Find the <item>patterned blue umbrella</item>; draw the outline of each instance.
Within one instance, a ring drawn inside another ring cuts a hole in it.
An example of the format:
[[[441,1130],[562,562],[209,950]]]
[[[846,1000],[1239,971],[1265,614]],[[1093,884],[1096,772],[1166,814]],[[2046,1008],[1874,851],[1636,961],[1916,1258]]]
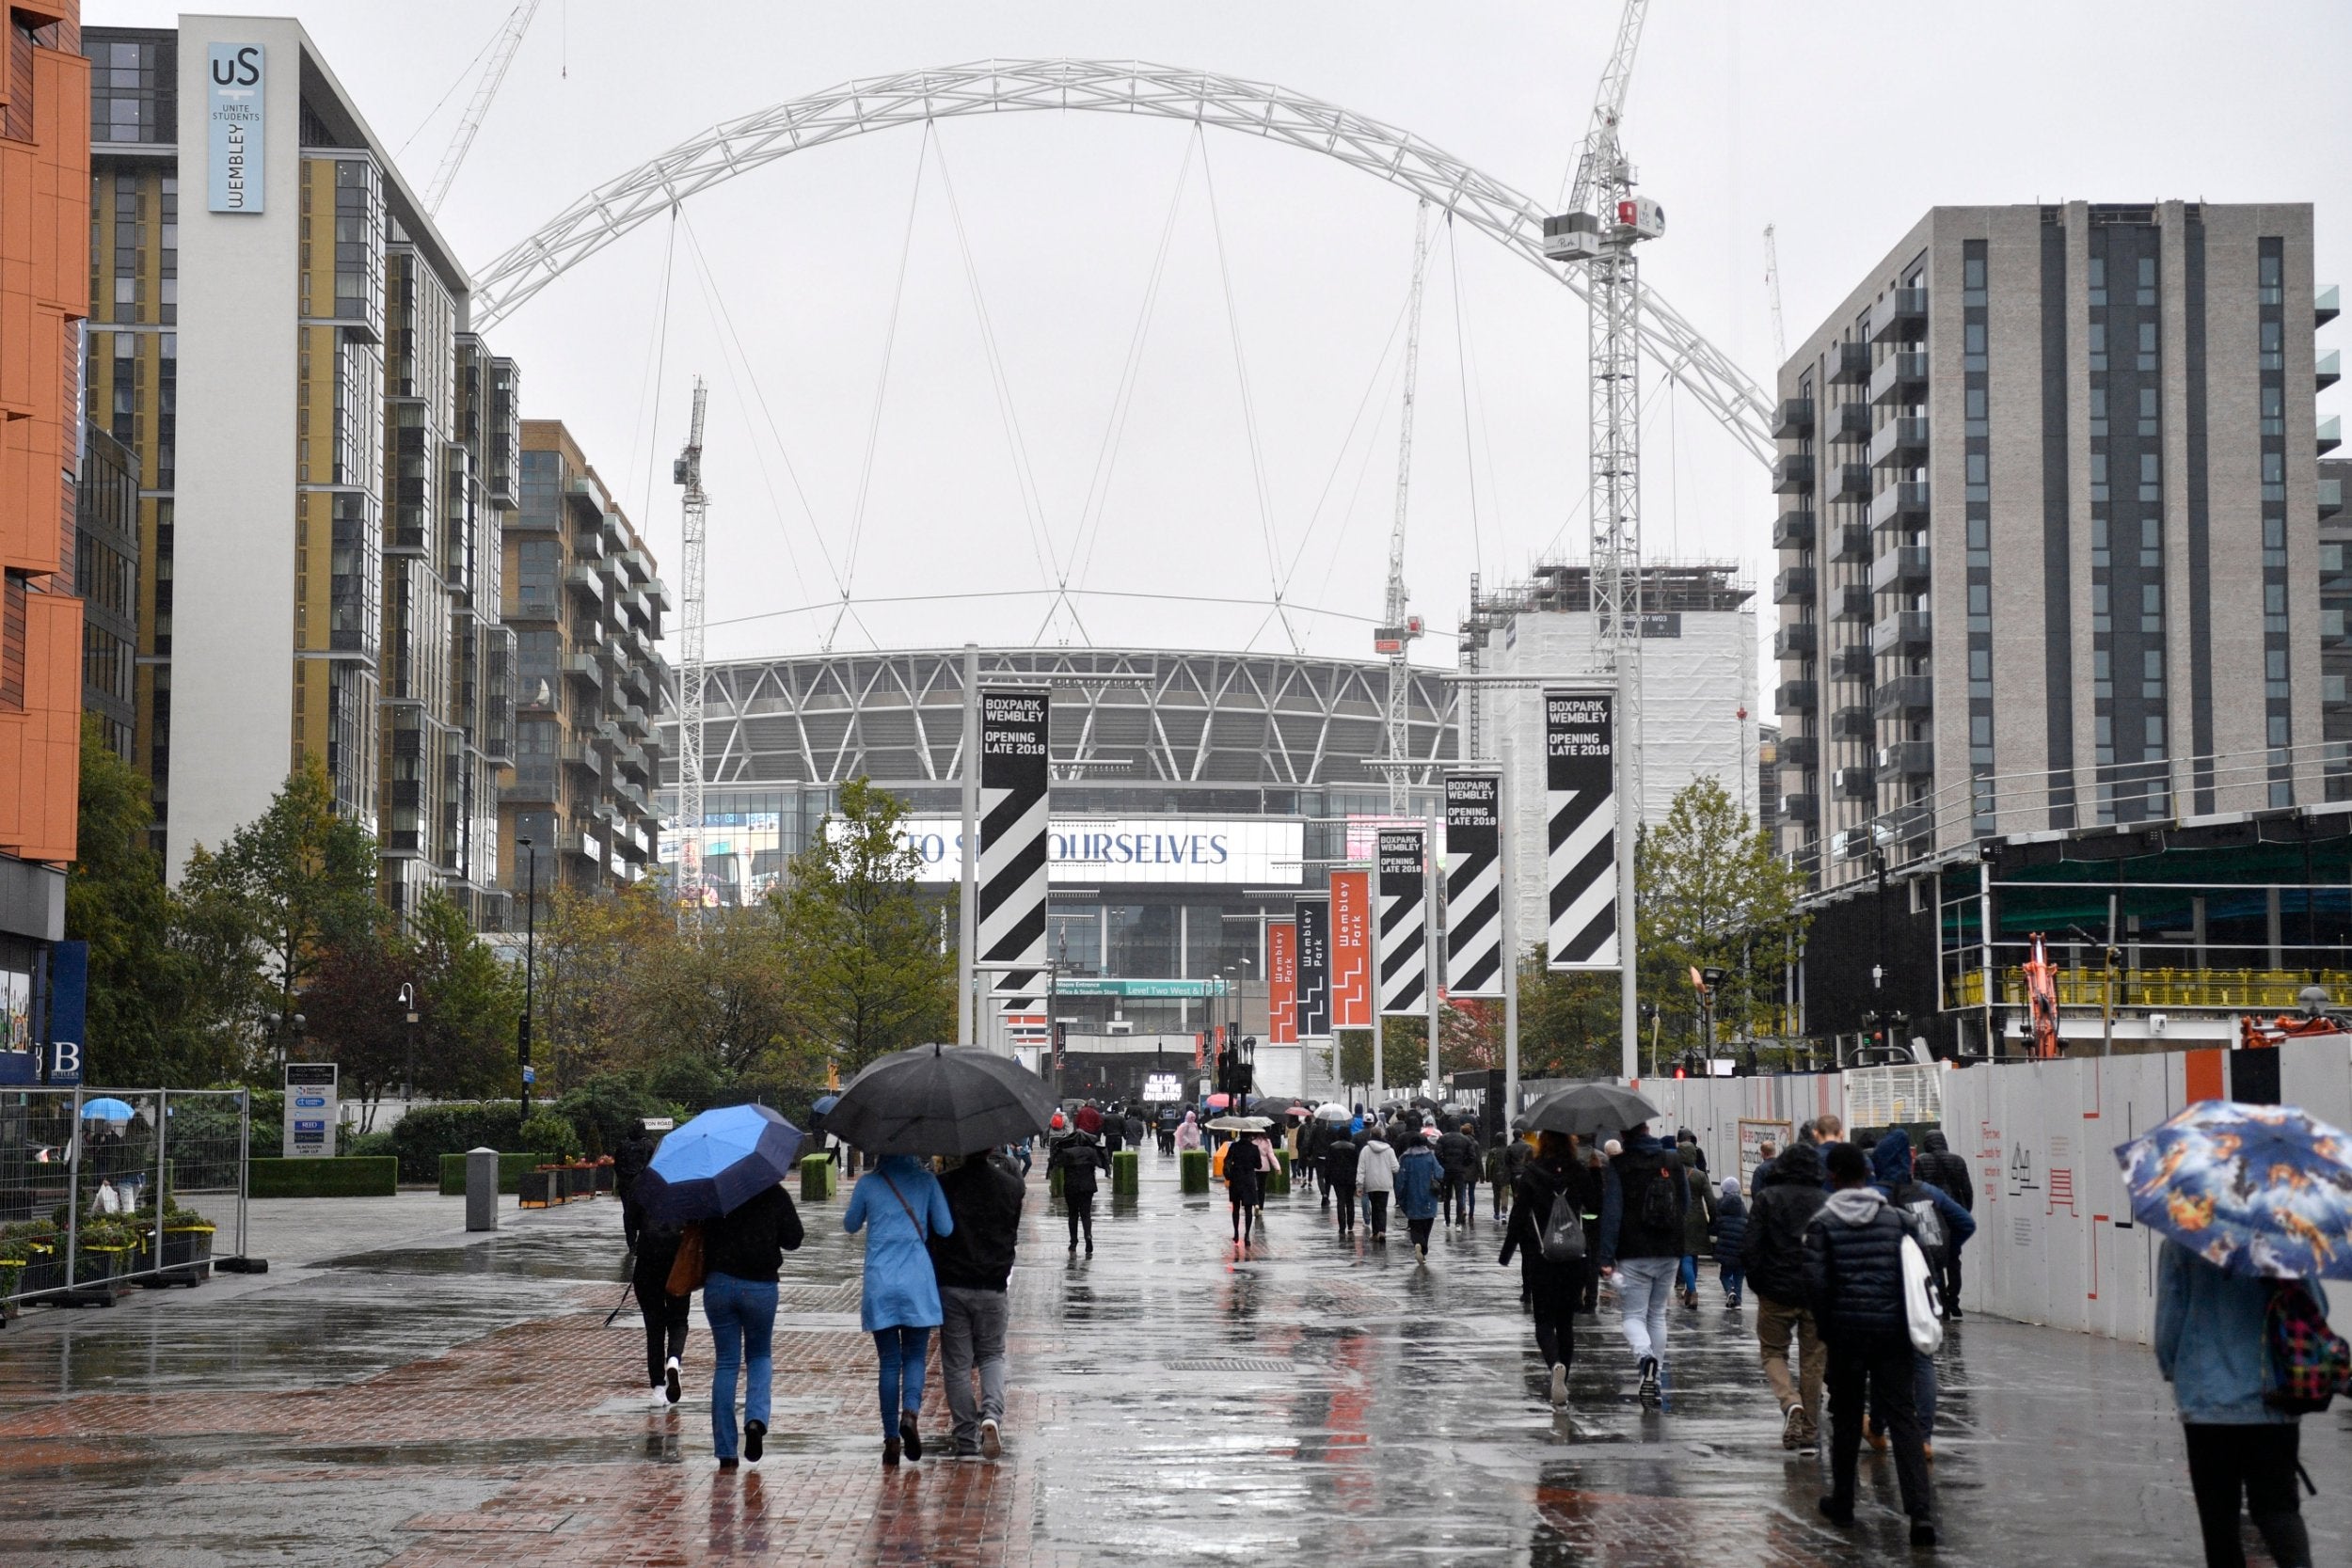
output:
[[[704,1112],[665,1135],[634,1192],[657,1225],[667,1227],[722,1216],[787,1179],[803,1134],[775,1111],[760,1105],[736,1105]]]
[[[2352,1138],[2297,1108],[2214,1101],[2193,1104],[2143,1136],[2116,1148],[2136,1218],[2232,1274],[2286,1278],[2352,1278]]]

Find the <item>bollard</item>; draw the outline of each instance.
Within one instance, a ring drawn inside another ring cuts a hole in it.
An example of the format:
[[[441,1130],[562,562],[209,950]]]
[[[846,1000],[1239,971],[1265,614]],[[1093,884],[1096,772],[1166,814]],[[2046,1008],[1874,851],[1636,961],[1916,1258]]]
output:
[[[500,1158],[496,1149],[478,1148],[468,1151],[466,1184],[467,1229],[470,1231],[489,1231],[498,1228],[499,1167]]]
[[[836,1169],[829,1154],[815,1153],[803,1156],[799,1163],[801,1180],[801,1197],[803,1202],[820,1201],[834,1196],[836,1190]]]
[[[1114,1196],[1136,1196],[1139,1190],[1139,1155],[1133,1149],[1122,1149],[1112,1155],[1111,1190]]]
[[[1180,1153],[1180,1185],[1184,1194],[1206,1194],[1210,1189],[1210,1154],[1204,1149],[1186,1149]]]
[[[1277,1167],[1264,1175],[1266,1196],[1289,1196],[1292,1190],[1290,1168],[1290,1155],[1288,1149],[1276,1149]]]

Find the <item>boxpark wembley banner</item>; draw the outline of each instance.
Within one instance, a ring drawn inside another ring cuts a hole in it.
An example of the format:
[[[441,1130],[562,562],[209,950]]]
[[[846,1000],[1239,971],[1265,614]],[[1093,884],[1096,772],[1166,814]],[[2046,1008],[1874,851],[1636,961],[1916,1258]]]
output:
[[[1553,970],[1604,970],[1618,966],[1613,722],[1613,694],[1605,691],[1549,689],[1544,692],[1548,905],[1547,966]]]
[[[1425,1013],[1428,1006],[1423,832],[1419,829],[1381,829],[1376,835],[1376,870],[1378,892],[1378,1012],[1383,1016],[1414,1016]]]
[[[1049,1033],[1041,972],[1046,960],[1046,903],[1048,883],[1049,770],[1048,762],[1049,696],[1041,689],[983,689],[980,693],[979,864],[977,871],[977,950],[984,964],[1036,966],[991,970],[992,989],[1009,1037],[1041,1042]]]
[[[1447,911],[1447,952],[1443,981],[1452,998],[1501,998],[1504,993],[1502,963],[1500,775],[1484,773],[1449,773],[1445,779],[1445,894]]]
[[[1299,900],[1295,907],[1295,1037],[1301,1041],[1328,1039],[1332,1035],[1331,990],[1331,902],[1327,896]]]

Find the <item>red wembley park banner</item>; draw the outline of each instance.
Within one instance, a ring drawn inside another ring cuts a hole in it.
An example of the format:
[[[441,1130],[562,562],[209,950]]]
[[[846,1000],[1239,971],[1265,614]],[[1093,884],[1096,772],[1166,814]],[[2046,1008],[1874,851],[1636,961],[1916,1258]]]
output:
[[[1266,924],[1269,1029],[1269,1044],[1295,1044],[1298,1039],[1296,1013],[1297,934],[1295,920]]]
[[[1366,871],[1334,871],[1329,877],[1332,924],[1331,989],[1332,1027],[1360,1029],[1375,1027],[1372,981],[1374,949],[1370,873]]]

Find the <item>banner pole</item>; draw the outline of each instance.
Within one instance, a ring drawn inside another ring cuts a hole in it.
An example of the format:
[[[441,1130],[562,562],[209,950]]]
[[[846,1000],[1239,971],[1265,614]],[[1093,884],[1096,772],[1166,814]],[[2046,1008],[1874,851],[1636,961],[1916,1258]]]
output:
[[[1629,1083],[1639,1077],[1639,1035],[1636,920],[1637,916],[1635,836],[1641,820],[1639,804],[1634,798],[1634,749],[1629,743],[1625,720],[1629,711],[1633,660],[1622,657],[1617,660],[1613,742],[1616,807],[1615,833],[1620,990],[1621,1075]]]
[[[1424,804],[1423,832],[1423,981],[1427,1019],[1427,1053],[1431,1098],[1442,1103],[1446,1098],[1440,1090],[1441,1055],[1440,1051],[1441,1021],[1438,991],[1441,977],[1438,958],[1438,883],[1442,871],[1438,852],[1438,819],[1434,801]]]
[[[962,657],[963,709],[961,861],[957,985],[959,1003],[958,1043],[966,1047],[976,1044],[977,1004],[974,993],[977,934],[977,903],[980,721],[977,645],[967,641]]]

